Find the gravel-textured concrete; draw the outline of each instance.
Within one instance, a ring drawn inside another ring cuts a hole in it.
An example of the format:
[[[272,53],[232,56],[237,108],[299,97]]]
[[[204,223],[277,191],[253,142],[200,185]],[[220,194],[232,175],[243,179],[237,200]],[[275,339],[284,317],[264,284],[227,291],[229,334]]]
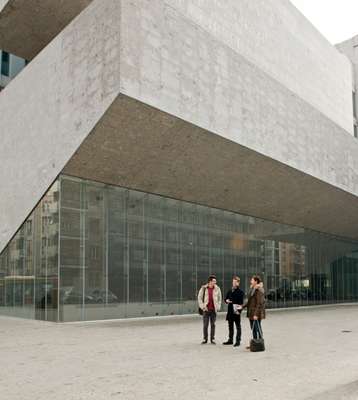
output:
[[[217,346],[200,344],[201,322],[199,318],[175,318],[163,320],[128,321],[70,324],[54,324],[35,321],[0,318],[0,376],[1,398],[6,400],[49,399],[55,400],[108,399],[198,399],[253,398],[283,400],[298,399],[358,399],[358,306],[339,306],[319,309],[295,310],[269,313],[269,317],[264,324],[267,346],[266,353],[248,353],[243,346],[237,349],[220,345],[226,337],[226,325],[222,318],[218,321]],[[244,345],[248,338],[248,323],[244,319]]]

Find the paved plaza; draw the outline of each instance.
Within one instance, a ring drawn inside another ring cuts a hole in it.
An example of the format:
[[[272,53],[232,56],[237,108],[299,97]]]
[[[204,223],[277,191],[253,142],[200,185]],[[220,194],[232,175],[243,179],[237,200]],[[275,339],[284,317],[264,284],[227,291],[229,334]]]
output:
[[[358,399],[358,304],[317,308],[270,312],[263,326],[267,344],[267,352],[253,354],[244,349],[249,336],[248,323],[244,318],[244,343],[239,349],[220,345],[226,337],[226,323],[221,315],[217,324],[217,345],[201,345],[201,319],[197,316],[141,320],[62,324],[7,318],[0,318],[0,380],[1,400],[39,400],[142,399],[147,400],[190,399],[226,399],[230,398],[290,400],[311,399],[323,400]]]

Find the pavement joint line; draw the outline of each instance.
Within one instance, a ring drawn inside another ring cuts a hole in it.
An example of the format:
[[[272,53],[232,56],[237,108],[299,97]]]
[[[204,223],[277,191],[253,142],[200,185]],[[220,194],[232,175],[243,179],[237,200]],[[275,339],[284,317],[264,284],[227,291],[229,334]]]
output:
[[[67,325],[85,325],[90,324],[113,323],[132,323],[140,322],[144,323],[146,321],[151,322],[155,321],[159,322],[170,321],[179,319],[197,319],[201,317],[197,314],[182,314],[178,315],[174,315],[156,316],[126,318],[110,319],[97,320],[81,321],[72,321],[56,323],[54,324]],[[269,308],[265,311],[268,313],[271,313],[293,311],[299,311],[303,310],[307,311],[311,310],[341,307],[351,307],[358,306],[358,302],[353,302],[351,303],[335,303],[318,305],[302,306],[293,307],[275,308]],[[222,311],[218,313],[218,318],[224,317],[227,311]],[[54,323],[49,321],[47,322]]]

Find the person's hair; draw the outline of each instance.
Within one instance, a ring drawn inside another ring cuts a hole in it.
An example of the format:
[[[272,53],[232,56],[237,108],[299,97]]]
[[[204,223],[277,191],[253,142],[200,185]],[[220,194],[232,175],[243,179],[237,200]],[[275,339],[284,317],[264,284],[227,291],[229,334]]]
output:
[[[261,283],[261,278],[257,275],[255,275],[251,278],[254,279],[257,284]]]
[[[215,275],[210,275],[208,278],[208,283],[214,280],[215,279],[216,280],[217,279]]]
[[[231,279],[238,281],[236,282],[240,283],[240,277],[236,276],[232,276],[234,277]]]

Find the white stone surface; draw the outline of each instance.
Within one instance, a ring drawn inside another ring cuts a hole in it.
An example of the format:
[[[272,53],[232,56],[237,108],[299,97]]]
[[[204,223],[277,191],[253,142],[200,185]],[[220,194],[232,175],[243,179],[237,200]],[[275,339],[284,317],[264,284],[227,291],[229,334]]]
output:
[[[340,54],[336,50],[320,32],[293,6],[289,0],[210,0],[210,7],[207,0],[164,0],[168,5],[176,9],[203,29],[236,52],[240,54],[284,85],[352,134],[351,97],[350,93],[351,83],[350,63],[346,57]]]
[[[209,3],[204,0],[166,0],[162,1],[136,0],[124,2],[123,7],[127,12],[128,18],[123,18],[123,23],[133,24],[135,29],[140,28],[134,36],[143,42],[148,41],[152,48],[147,47],[147,51],[139,56],[137,68],[144,60],[145,70],[141,74],[141,79],[147,79],[153,69],[157,70],[156,76],[163,81],[169,78],[169,70],[165,54],[171,55],[168,61],[174,66],[181,60],[186,68],[191,68],[191,74],[185,77],[188,97],[191,91],[190,86],[200,69],[211,71],[213,81],[209,88],[219,80],[232,82],[233,76],[227,77],[231,66],[225,55],[218,54],[218,59],[214,65],[200,66],[200,61],[207,62],[209,57],[204,46],[197,42],[200,29],[204,32],[203,39],[207,42],[215,40],[235,53],[242,56],[313,106],[339,125],[352,134],[353,128],[351,89],[352,84],[351,65],[348,59],[334,48],[288,0],[214,0]],[[185,75],[185,68],[170,78],[173,90],[179,89],[178,83]],[[159,52],[162,60],[161,70],[168,69],[168,72],[159,73]],[[133,22],[135,18],[144,18],[140,26]],[[178,20],[187,21],[185,26],[176,26]],[[217,47],[213,42],[209,52],[214,54]],[[174,49],[182,52],[172,59]],[[150,37],[145,36],[144,31],[152,31]],[[169,44],[171,37],[176,43]],[[188,30],[189,20],[192,25]],[[137,49],[137,57],[141,51]],[[200,91],[200,86],[195,89]],[[262,96],[266,95],[263,90]]]
[[[35,321],[0,318],[0,376],[1,398],[8,400],[97,400],[120,399],[171,400],[258,398],[265,400],[332,400],[356,400],[358,387],[357,379],[358,363],[358,306],[343,306],[337,307],[271,312],[263,325],[267,349],[266,353],[249,353],[242,347],[235,349],[230,346],[222,346],[221,342],[226,339],[226,322],[221,318],[217,323],[217,345],[201,345],[201,320],[197,315],[192,318],[173,318],[166,321],[154,320],[70,324],[59,325]],[[249,338],[248,322],[244,319],[244,346]],[[350,334],[341,331],[350,329]]]

